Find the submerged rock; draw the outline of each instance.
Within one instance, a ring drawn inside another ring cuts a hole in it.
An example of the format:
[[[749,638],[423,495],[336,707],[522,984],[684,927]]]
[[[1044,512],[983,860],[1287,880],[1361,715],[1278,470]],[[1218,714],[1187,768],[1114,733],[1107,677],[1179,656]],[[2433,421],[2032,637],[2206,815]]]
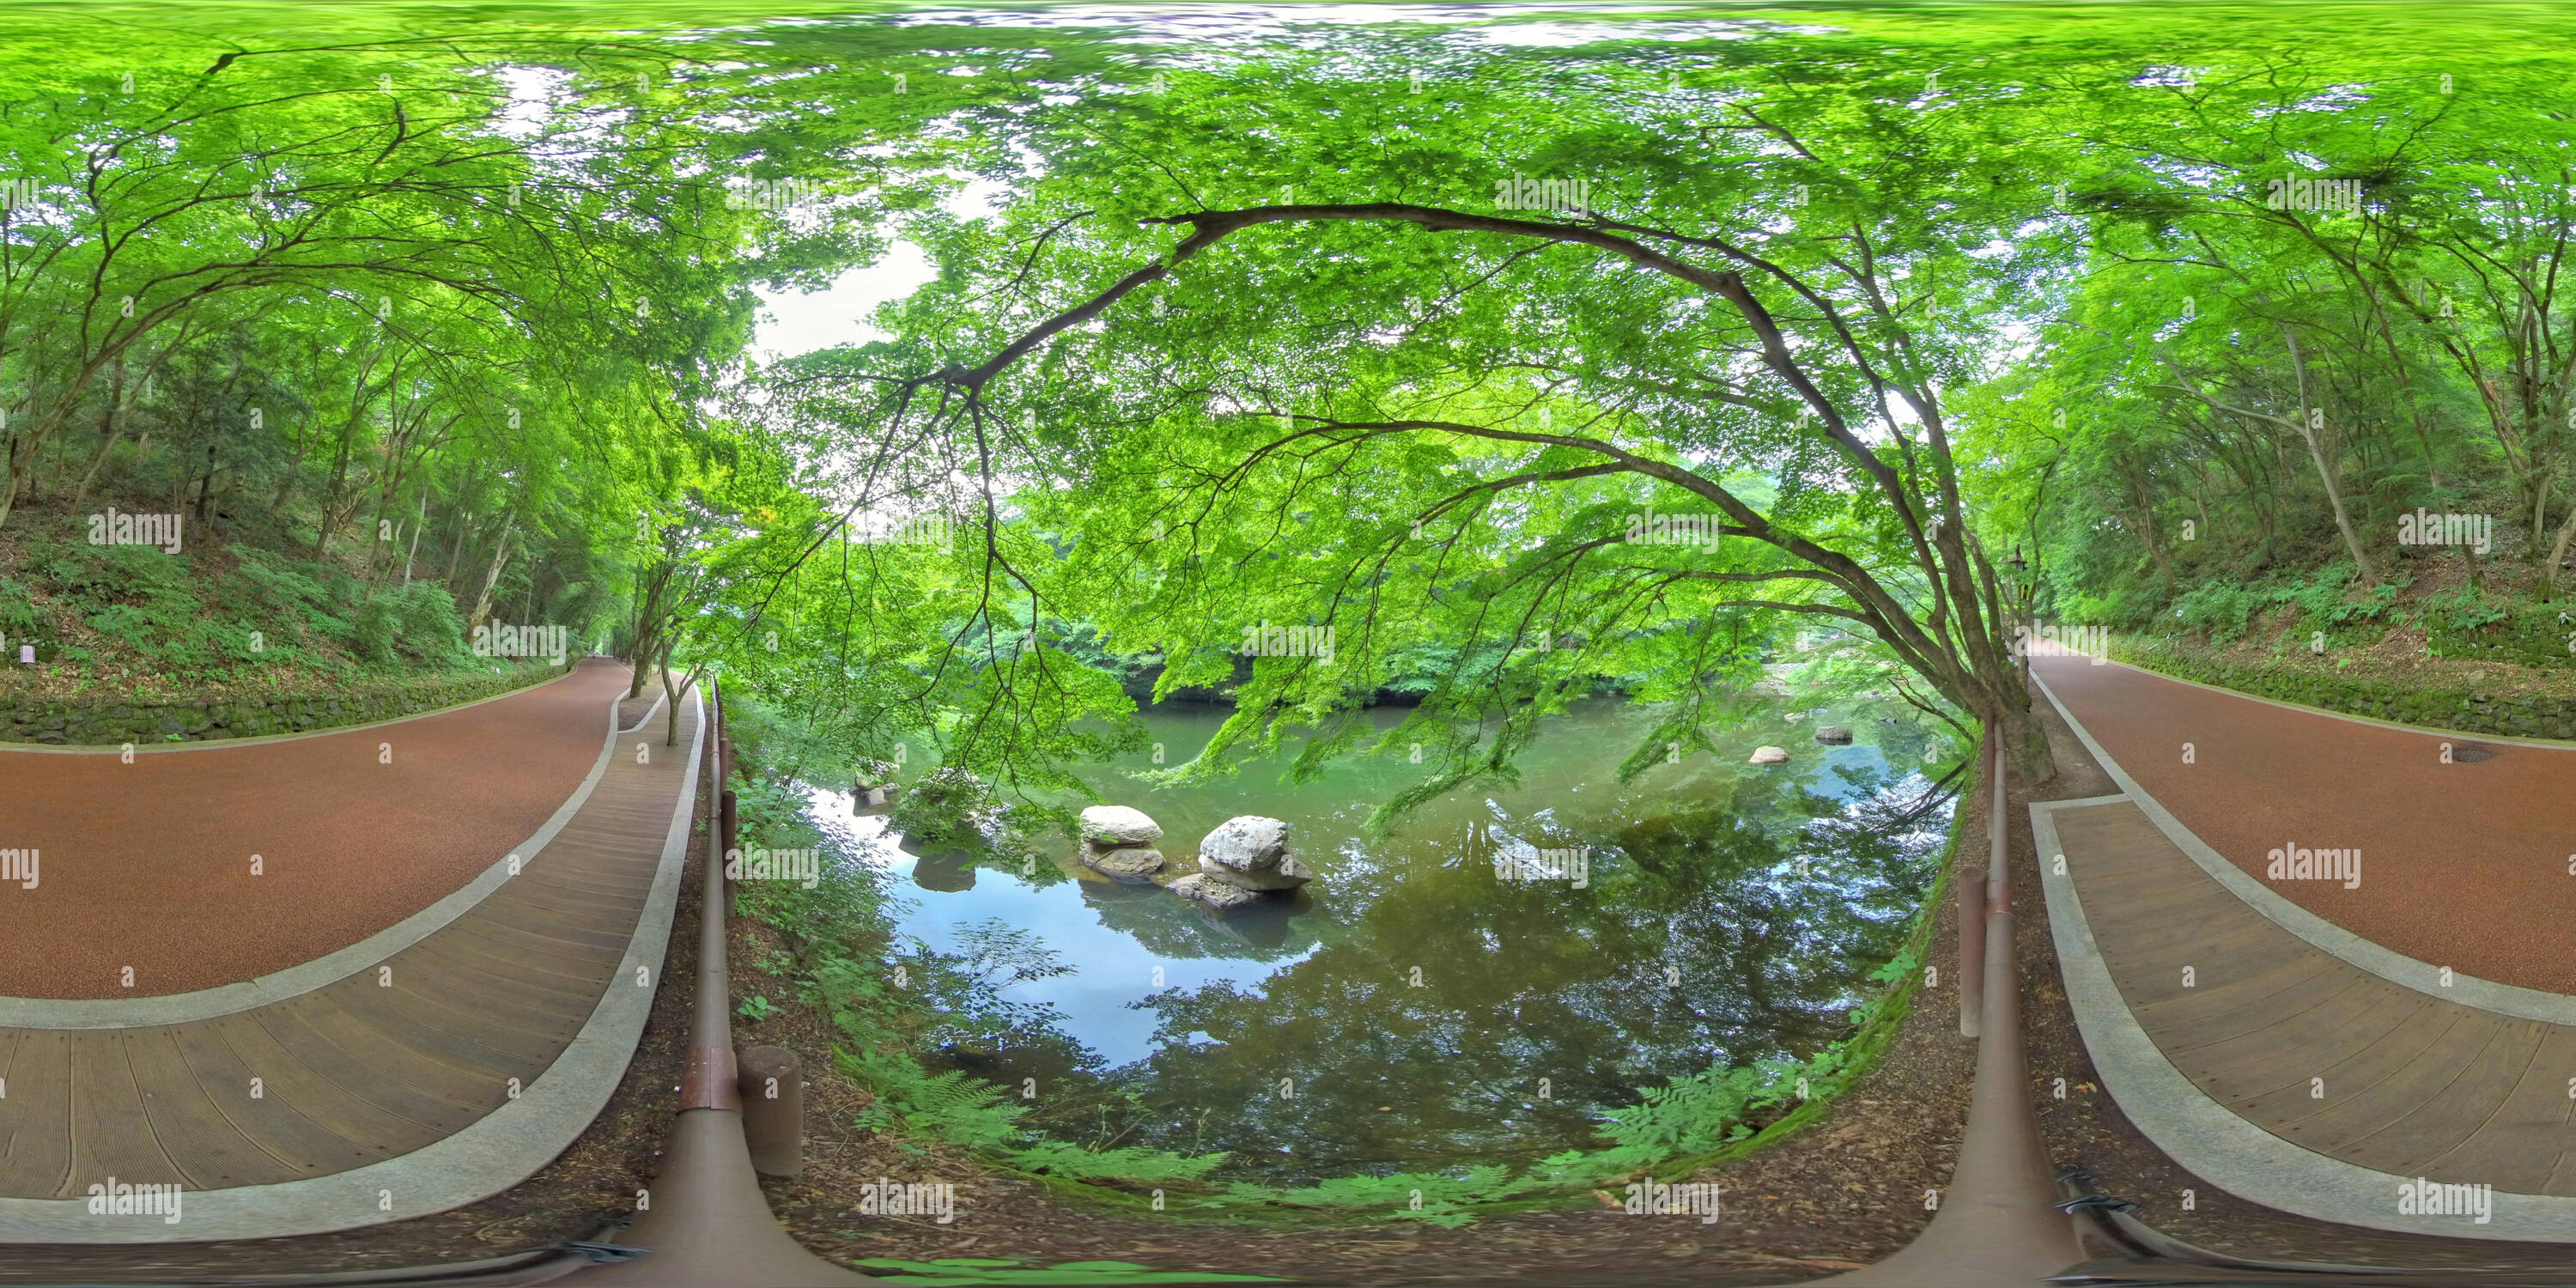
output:
[[[1266,898],[1263,892],[1244,887],[1202,872],[1182,877],[1167,887],[1174,893],[1215,910],[1224,911],[1260,902]]]
[[[1154,874],[1163,871],[1166,863],[1165,857],[1159,850],[1149,847],[1136,846],[1107,849],[1087,846],[1081,861],[1089,868],[1118,880],[1136,883],[1148,883]]]
[[[1774,746],[1761,746],[1756,748],[1747,761],[1751,765],[1771,765],[1787,763],[1790,758],[1787,750]]]
[[[1084,808],[1080,815],[1080,828],[1083,838],[1094,845],[1109,848],[1149,845],[1162,838],[1164,832],[1160,825],[1141,811],[1125,806],[1108,805]]]
[[[1814,734],[1815,741],[1823,744],[1840,745],[1848,745],[1854,741],[1853,732],[1847,727],[1827,725],[1817,728]]]
[[[1292,889],[1311,880],[1313,874],[1287,854],[1288,823],[1274,818],[1248,815],[1234,817],[1221,824],[1200,843],[1197,865],[1201,874],[1249,890],[1262,891]]]

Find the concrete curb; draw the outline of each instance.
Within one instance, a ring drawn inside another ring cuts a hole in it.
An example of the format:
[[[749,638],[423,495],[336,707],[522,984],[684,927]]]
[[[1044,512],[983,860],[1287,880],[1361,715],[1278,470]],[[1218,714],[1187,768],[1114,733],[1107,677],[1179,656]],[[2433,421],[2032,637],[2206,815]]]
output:
[[[687,848],[704,739],[695,737],[652,884],[618,972],[579,1034],[521,1096],[452,1135],[399,1157],[319,1178],[184,1194],[181,1220],[90,1215],[86,1200],[0,1199],[0,1243],[166,1243],[277,1237],[321,1233],[411,1219],[452,1209],[509,1189],[532,1175],[568,1148],[605,1108],[625,1074],[656,996]],[[692,693],[696,717],[704,722],[703,702]],[[628,985],[638,974],[653,986]]]
[[[2129,800],[2145,809],[2144,798],[2112,796],[2030,804],[2051,930],[2066,990],[2083,1042],[2115,1103],[2151,1142],[2188,1171],[2249,1202],[2308,1218],[2380,1230],[2431,1236],[2539,1242],[2576,1242],[2576,1198],[2494,1192],[2492,1222],[2479,1226],[2464,1218],[2399,1215],[2399,1187],[2411,1180],[2344,1162],[2293,1144],[2253,1124],[2212,1099],[2173,1065],[2138,1024],[2100,956],[2071,874],[2058,873],[2052,859],[2063,852],[2054,821],[2055,812]]]

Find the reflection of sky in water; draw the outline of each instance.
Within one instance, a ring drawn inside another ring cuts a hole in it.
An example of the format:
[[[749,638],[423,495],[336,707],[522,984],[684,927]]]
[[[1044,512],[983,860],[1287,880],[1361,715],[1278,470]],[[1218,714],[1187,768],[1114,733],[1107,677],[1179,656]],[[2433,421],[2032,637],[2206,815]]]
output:
[[[849,852],[892,870],[903,905],[896,921],[901,940],[917,938],[942,952],[961,952],[958,927],[991,918],[1034,930],[1075,970],[1057,977],[1014,984],[1000,995],[1011,1000],[1051,1005],[1066,1017],[1063,1029],[1116,1066],[1146,1057],[1157,1020],[1153,1012],[1129,1007],[1155,991],[1154,968],[1163,969],[1164,986],[1189,990],[1219,980],[1233,981],[1242,991],[1258,993],[1262,979],[1309,956],[1315,944],[1283,960],[1263,961],[1211,957],[1177,958],[1156,954],[1127,932],[1110,927],[1084,896],[1083,882],[1063,881],[1041,887],[994,868],[978,868],[971,891],[925,891],[911,881],[918,857],[889,842],[882,815],[852,818],[849,793],[812,790],[813,816],[850,838]],[[1176,896],[1140,890],[1141,894],[1179,902]]]
[[[1645,710],[1600,700],[1556,718],[1521,758],[1522,783],[1456,793],[1432,802],[1380,839],[1362,835],[1367,809],[1417,772],[1385,760],[1339,760],[1315,783],[1283,784],[1277,775],[1295,752],[1192,787],[1148,788],[1126,775],[1144,764],[1091,766],[1080,771],[1109,802],[1139,806],[1167,828],[1159,848],[1185,871],[1200,836],[1227,816],[1256,812],[1290,820],[1294,852],[1319,874],[1294,916],[1268,918],[1267,933],[1233,934],[1188,902],[1161,890],[1061,878],[1039,884],[995,865],[958,870],[899,848],[878,815],[853,818],[848,793],[813,790],[811,813],[849,852],[892,871],[898,943],[919,939],[937,951],[963,952],[960,928],[993,919],[1033,932],[1071,971],[1005,988],[1003,998],[1055,1007],[1063,1031],[1117,1067],[1151,1055],[1156,1014],[1130,1005],[1168,987],[1188,991],[1222,980],[1253,994],[1276,973],[1357,932],[1369,905],[1416,873],[1490,863],[1496,853],[1581,843],[1589,850],[1595,883],[1617,854],[1602,843],[1624,825],[1687,805],[1730,801],[1740,779],[1788,776],[1804,791],[1847,809],[1892,776],[1910,797],[1927,785],[1917,773],[1926,734],[1909,721],[1883,722],[1874,706],[1788,722],[1775,705],[1714,736],[1720,755],[1694,754],[1679,766],[1657,765],[1626,786],[1610,772],[1652,722]],[[1194,756],[1224,717],[1221,711],[1165,708],[1143,717],[1173,764]],[[1787,827],[1833,811],[1766,795],[1747,795],[1738,805]],[[1781,869],[1775,882],[1822,893],[1840,884],[1829,855],[1817,854],[1815,870],[1794,877]],[[1755,745],[1788,748],[1790,764],[1756,769],[1742,763]],[[1047,837],[1038,843],[1068,873],[1076,871],[1071,842]],[[1831,722],[1854,730],[1852,745],[1819,745],[1813,730]],[[945,866],[932,885],[974,884],[969,889],[926,889],[913,878],[923,862]],[[1370,712],[1383,725],[1402,714]]]

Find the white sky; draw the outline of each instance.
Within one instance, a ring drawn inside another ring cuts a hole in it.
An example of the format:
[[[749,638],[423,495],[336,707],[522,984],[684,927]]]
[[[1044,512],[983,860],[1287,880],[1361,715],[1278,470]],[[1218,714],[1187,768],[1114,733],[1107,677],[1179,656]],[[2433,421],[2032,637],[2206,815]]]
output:
[[[866,318],[884,302],[902,298],[934,278],[935,272],[918,246],[898,238],[876,265],[846,271],[824,290],[810,293],[757,290],[763,306],[751,347],[753,358],[764,365],[819,349],[888,338]],[[959,218],[985,217],[994,213],[1008,192],[1002,184],[972,178],[942,203],[948,211]]]
[[[910,242],[897,241],[876,265],[847,271],[824,290],[811,293],[759,291],[763,306],[751,348],[755,359],[765,365],[810,351],[886,338],[884,333],[865,320],[881,304],[910,294],[936,275],[922,251]]]

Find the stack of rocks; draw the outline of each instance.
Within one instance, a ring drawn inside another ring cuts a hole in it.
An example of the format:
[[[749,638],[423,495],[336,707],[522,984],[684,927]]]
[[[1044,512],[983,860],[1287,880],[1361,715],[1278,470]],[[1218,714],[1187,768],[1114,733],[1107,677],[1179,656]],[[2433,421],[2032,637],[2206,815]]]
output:
[[[1084,844],[1082,862],[1093,870],[1122,882],[1147,883],[1166,866],[1164,856],[1152,844],[1164,835],[1161,826],[1139,810],[1122,806],[1095,806],[1084,809],[1079,817]]]
[[[1171,891],[1220,911],[1250,904],[1273,892],[1291,890],[1308,882],[1313,874],[1287,853],[1287,822],[1260,816],[1237,816],[1220,825],[1202,841],[1197,861],[1199,872],[1171,883]]]

